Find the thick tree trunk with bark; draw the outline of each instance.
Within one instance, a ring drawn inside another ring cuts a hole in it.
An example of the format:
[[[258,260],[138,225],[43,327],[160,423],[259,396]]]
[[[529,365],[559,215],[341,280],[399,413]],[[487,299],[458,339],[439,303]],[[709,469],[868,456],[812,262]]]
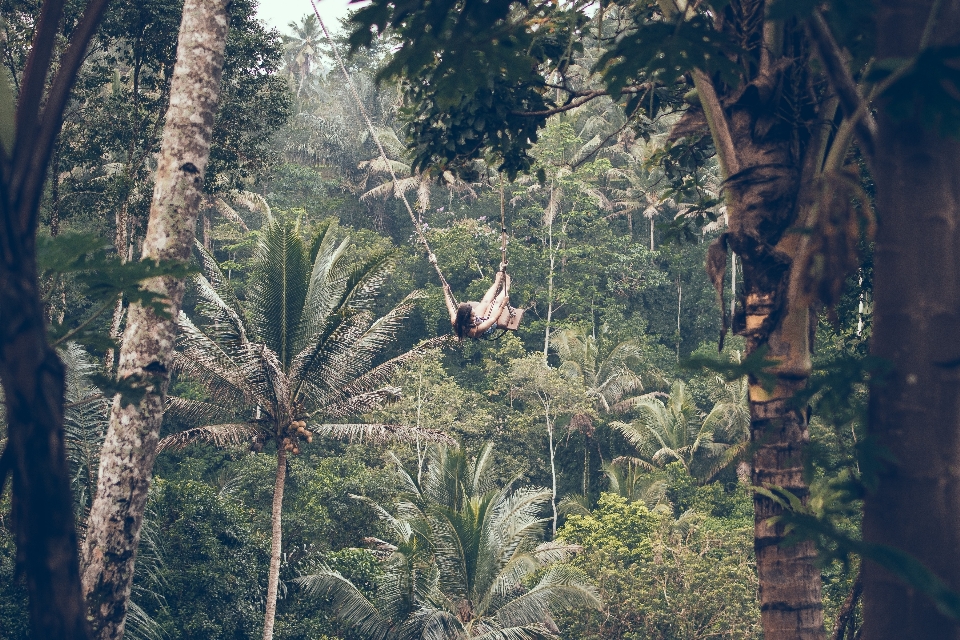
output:
[[[741,312],[734,319],[734,329],[746,338],[748,355],[767,348],[766,357],[777,362],[770,370],[777,382],[771,391],[754,378],[750,380],[751,441],[753,446],[752,481],[755,486],[778,486],[806,501],[809,491],[803,476],[804,449],[809,438],[806,411],[796,410],[792,397],[803,388],[810,373],[809,310],[806,302],[789,300],[791,265],[797,253],[801,235],[789,231],[800,221],[802,184],[809,180],[810,148],[802,121],[790,123],[777,122],[777,112],[784,102],[797,104],[801,98],[776,93],[774,86],[791,82],[783,77],[788,73],[803,87],[803,77],[798,65],[783,72],[775,71],[767,56],[762,56],[760,73],[735,102],[725,109],[728,132],[716,137],[726,171],[729,230],[725,240],[742,262]],[[760,590],[761,618],[765,640],[821,640],[825,634],[819,569],[815,566],[816,552],[812,542],[784,545],[785,532],[782,524],[770,525],[768,520],[782,512],[778,504],[766,497],[755,493],[755,549]],[[721,266],[712,275],[720,288],[723,284]],[[718,257],[726,265],[726,253]]]
[[[892,363],[892,374],[871,389],[869,438],[891,458],[879,469],[877,489],[865,498],[864,539],[870,543],[893,546],[915,557],[956,592],[960,591],[960,342],[960,163],[960,142],[939,136],[934,123],[911,118],[893,121],[881,107],[875,173],[880,224],[876,242],[873,335],[872,352]],[[960,623],[941,614],[927,596],[867,559],[863,563],[864,640],[919,638],[935,640],[960,638]],[[917,53],[926,24],[931,23],[929,46],[960,45],[960,6],[931,0],[885,1],[879,4],[878,58],[909,58]],[[935,6],[940,13],[929,21]]]
[[[273,639],[278,591],[280,565],[282,546],[282,503],[285,484],[287,461],[286,452],[278,442],[278,465],[276,473],[271,516],[272,533],[271,544],[271,551],[263,639],[268,640]]]
[[[104,640],[122,637],[133,576],[135,558],[161,423],[175,344],[176,324],[184,289],[184,281],[160,277],[146,286],[168,298],[167,317],[160,317],[150,309],[136,304],[130,305],[117,373],[118,379],[135,385],[145,391],[141,400],[131,404],[119,396],[115,399],[101,456],[97,493],[90,513],[84,550],[83,587],[96,636]],[[227,0],[187,0],[184,7],[176,62],[148,226],[143,251],[144,259],[188,261],[191,255],[202,184],[218,100],[228,23]]]
[[[86,639],[85,611],[81,594],[73,505],[63,435],[64,368],[55,352],[47,343],[45,322],[39,294],[35,262],[29,260],[16,266],[16,272],[6,269],[0,280],[0,307],[2,314],[0,341],[0,370],[6,402],[8,446],[0,466],[12,466],[13,527],[17,538],[17,563],[24,573],[31,604],[30,617],[33,638]]]
[[[54,55],[65,7],[64,0],[47,0],[42,3],[27,64],[21,76],[14,123],[7,122],[0,140],[0,371],[6,408],[8,441],[0,459],[0,494],[8,473],[12,475],[13,528],[16,537],[18,570],[22,571],[29,595],[31,634],[34,638],[82,639],[87,637],[84,605],[81,593],[73,503],[63,435],[64,367],[48,342],[36,260],[36,237],[40,202],[53,146],[61,128],[63,112],[88,45],[101,20],[108,0],[90,0],[73,28],[68,46],[54,63]],[[51,67],[57,69],[48,85]],[[2,91],[8,100],[12,92]]]

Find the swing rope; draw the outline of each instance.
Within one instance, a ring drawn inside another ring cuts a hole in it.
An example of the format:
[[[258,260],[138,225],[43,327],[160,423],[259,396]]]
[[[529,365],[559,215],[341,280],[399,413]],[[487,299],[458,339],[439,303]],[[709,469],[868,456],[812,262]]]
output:
[[[394,185],[394,194],[402,199],[420,242],[427,252],[429,261],[436,271],[445,293],[456,303],[452,291],[439,266],[426,237],[421,222],[415,214],[404,192],[400,189],[397,177],[369,116],[363,104],[359,93],[347,69],[336,44],[320,16],[315,0],[310,1],[316,17],[332,50],[370,134],[378,149],[381,157],[388,170]],[[504,235],[504,257],[506,239]]]

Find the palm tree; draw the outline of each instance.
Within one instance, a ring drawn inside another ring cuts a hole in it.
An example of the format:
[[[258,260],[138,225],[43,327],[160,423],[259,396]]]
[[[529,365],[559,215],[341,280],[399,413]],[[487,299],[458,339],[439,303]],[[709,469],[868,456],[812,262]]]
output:
[[[620,403],[630,394],[643,388],[641,376],[632,370],[642,356],[639,346],[635,340],[628,340],[618,343],[606,353],[602,354],[597,338],[584,330],[568,330],[559,331],[554,337],[553,346],[561,361],[560,371],[569,378],[578,381],[582,386],[587,403],[599,414],[608,414],[621,408]],[[589,495],[589,439],[593,430],[593,419],[587,414],[579,414],[571,421],[571,425],[580,425],[585,439],[582,495]]]
[[[282,35],[285,54],[285,70],[291,83],[295,88],[294,93],[299,102],[305,93],[312,95],[316,94],[316,78],[314,74],[314,69],[320,56],[323,39],[323,34],[315,15],[311,13],[303,16],[299,24],[293,21],[288,23],[288,27],[294,35]]]
[[[371,601],[338,573],[327,568],[297,580],[310,593],[328,593],[339,617],[371,639],[420,638],[435,640],[464,640],[470,638],[551,638],[556,631],[550,613],[560,608],[600,607],[596,590],[587,584],[583,573],[561,562],[580,548],[556,543],[539,544],[547,520],[538,517],[552,496],[549,491],[537,488],[496,488],[491,481],[492,446],[488,444],[472,463],[464,451],[441,447],[433,451],[421,483],[415,474],[399,468],[406,495],[396,504],[396,516],[377,508],[396,539]],[[539,579],[530,587],[524,586],[539,573]]]
[[[704,465],[716,460],[731,446],[727,443],[715,439],[726,434],[718,428],[722,423],[718,414],[709,421],[700,422],[697,408],[682,382],[675,381],[665,402],[661,398],[664,394],[654,393],[641,396],[631,403],[638,415],[632,423],[614,422],[611,426],[621,433],[638,451],[640,457],[632,459],[636,464],[649,469],[660,467],[675,461],[680,462],[690,475],[704,471]]]
[[[221,444],[249,441],[259,451],[268,440],[276,443],[278,460],[272,509],[272,544],[264,632],[265,640],[272,638],[281,551],[281,511],[288,454],[299,455],[301,445],[312,442],[314,434],[341,439],[363,439],[376,442],[417,436],[429,440],[448,440],[441,432],[381,424],[348,424],[343,421],[383,405],[399,396],[401,390],[386,383],[394,370],[434,345],[430,342],[374,367],[375,360],[387,349],[419,294],[415,292],[379,319],[371,311],[379,289],[395,264],[391,253],[375,253],[353,264],[345,255],[350,241],[333,222],[323,227],[310,249],[304,244],[294,221],[276,219],[263,230],[244,308],[212,257],[199,246],[205,274],[195,278],[199,296],[198,325],[181,313],[176,370],[202,386],[210,399],[204,402],[185,398],[170,398],[167,414],[198,426],[170,436],[161,441],[161,450],[201,439]]]
[[[609,492],[617,494],[631,502],[641,501],[651,510],[660,505],[665,503],[667,499],[667,482],[649,473],[644,473],[645,469],[630,459],[620,459],[603,466],[604,471],[607,476],[609,484]]]
[[[721,396],[703,422],[703,428],[713,434],[714,441],[729,444],[718,461],[712,466],[706,477],[707,482],[730,465],[742,459],[749,446],[751,422],[749,399],[749,380],[745,376],[727,383],[719,376],[716,381],[723,386]],[[735,359],[739,364],[739,353]]]

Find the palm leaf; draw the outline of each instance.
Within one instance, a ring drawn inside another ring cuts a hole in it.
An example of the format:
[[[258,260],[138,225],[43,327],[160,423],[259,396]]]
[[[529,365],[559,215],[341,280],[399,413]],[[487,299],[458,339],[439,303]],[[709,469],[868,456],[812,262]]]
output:
[[[158,452],[169,450],[180,450],[192,443],[199,442],[207,442],[219,447],[226,447],[232,445],[238,445],[249,441],[251,437],[261,434],[261,429],[248,423],[228,423],[224,424],[209,425],[187,429],[161,439],[158,444]]]
[[[348,580],[337,571],[327,568],[323,568],[314,574],[294,579],[293,582],[301,587],[307,595],[328,597],[338,618],[353,627],[365,637],[371,640],[384,640],[395,637],[393,625],[390,620],[384,618],[373,604]]]
[[[407,442],[424,441],[450,444],[454,442],[450,436],[438,430],[399,425],[368,423],[355,423],[353,424],[323,424],[317,425],[311,424],[311,430],[317,435],[337,440],[342,440],[352,442],[367,442],[377,444],[381,444],[389,442]]]
[[[249,289],[251,308],[250,319],[258,337],[273,351],[284,366],[288,365],[294,355],[294,345],[291,339],[300,322],[308,291],[311,271],[306,249],[296,227],[291,221],[278,219],[266,227],[258,245],[255,265]]]

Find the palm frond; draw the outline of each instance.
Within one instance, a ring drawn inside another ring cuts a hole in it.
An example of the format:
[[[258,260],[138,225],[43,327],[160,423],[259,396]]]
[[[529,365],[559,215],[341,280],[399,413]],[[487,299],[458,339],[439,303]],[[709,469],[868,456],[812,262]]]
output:
[[[229,408],[216,404],[179,397],[168,397],[164,412],[165,417],[177,419],[188,424],[213,423],[226,417],[232,418],[237,415],[236,410],[246,407],[236,407]]]
[[[261,236],[257,251],[254,271],[249,289],[249,295],[251,310],[250,319],[258,337],[276,354],[283,365],[287,366],[294,356],[294,345],[291,339],[300,323],[308,291],[311,271],[306,248],[295,225],[291,221],[278,219],[266,227]]]
[[[208,425],[187,429],[161,439],[158,444],[158,451],[179,450],[194,442],[207,442],[220,447],[226,447],[232,445],[238,445],[249,441],[252,437],[261,434],[261,430],[257,427],[248,423],[228,423],[224,424]]]
[[[547,569],[538,584],[526,593],[508,602],[497,611],[495,618],[502,626],[519,626],[540,623],[547,619],[551,611],[581,607],[600,608],[602,604],[599,594],[588,582],[584,573],[568,565],[556,565]]]
[[[294,583],[300,586],[307,595],[328,597],[333,608],[339,618],[370,640],[385,640],[395,637],[394,625],[382,616],[375,606],[348,580],[337,571],[327,568],[323,568],[316,573],[294,579]]]
[[[399,425],[368,423],[355,423],[353,424],[329,424],[311,425],[311,430],[317,435],[337,440],[342,440],[352,442],[367,442],[375,444],[382,444],[390,442],[408,442],[423,441],[447,444],[456,443],[450,436],[438,430]]]

